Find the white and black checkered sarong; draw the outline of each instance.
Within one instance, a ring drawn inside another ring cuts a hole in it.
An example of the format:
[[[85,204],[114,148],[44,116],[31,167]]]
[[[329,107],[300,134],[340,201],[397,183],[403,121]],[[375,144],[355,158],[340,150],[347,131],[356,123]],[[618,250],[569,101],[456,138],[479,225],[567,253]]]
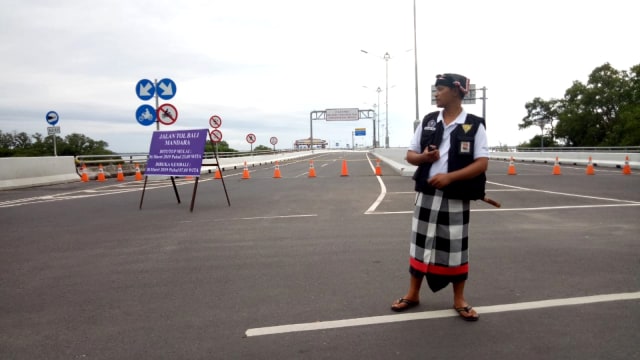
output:
[[[412,231],[410,251],[410,271],[413,276],[419,277],[426,276],[430,289],[435,292],[445,287],[451,282],[466,280],[468,273],[468,228],[470,212],[470,201],[443,198],[441,190],[435,190],[435,194],[418,193],[412,223]]]

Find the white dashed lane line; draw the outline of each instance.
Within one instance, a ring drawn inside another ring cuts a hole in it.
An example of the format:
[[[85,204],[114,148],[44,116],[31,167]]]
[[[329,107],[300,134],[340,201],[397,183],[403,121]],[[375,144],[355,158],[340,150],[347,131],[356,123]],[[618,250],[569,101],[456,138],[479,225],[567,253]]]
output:
[[[319,330],[324,330],[359,326],[374,325],[419,320],[425,320],[458,316],[457,312],[452,309],[389,315],[360,318],[337,320],[274,326],[248,329],[245,333],[246,337],[250,337]],[[528,302],[498,305],[474,307],[481,316],[486,314],[539,309],[564,306],[571,306],[605,302],[632,300],[636,300],[640,299],[640,292],[609,294],[570,298],[545,300]]]

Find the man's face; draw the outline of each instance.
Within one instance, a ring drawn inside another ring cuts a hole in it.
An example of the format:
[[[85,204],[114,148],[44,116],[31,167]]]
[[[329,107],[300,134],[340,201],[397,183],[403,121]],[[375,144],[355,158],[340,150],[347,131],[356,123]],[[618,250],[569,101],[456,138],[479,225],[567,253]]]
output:
[[[441,85],[436,86],[435,98],[437,107],[443,108],[452,103],[458,100],[459,98],[458,90],[447,86]]]

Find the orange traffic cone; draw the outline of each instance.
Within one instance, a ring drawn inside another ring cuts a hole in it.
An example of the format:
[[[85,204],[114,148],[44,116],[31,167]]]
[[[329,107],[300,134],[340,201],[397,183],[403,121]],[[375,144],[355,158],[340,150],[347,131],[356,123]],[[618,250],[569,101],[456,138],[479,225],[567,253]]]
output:
[[[308,176],[309,178],[316,177],[316,174],[314,166],[314,161],[312,160],[310,160],[310,166]]]
[[[220,168],[218,167],[215,173],[214,178],[215,179],[222,179]]]
[[[136,172],[135,173],[135,180],[138,181],[142,180],[143,179],[142,176],[139,165],[136,162],[135,168]]]
[[[97,181],[102,182],[106,181],[106,179],[103,168],[102,164],[99,164],[99,168],[98,172]]]
[[[243,172],[242,179],[250,179],[250,176],[246,161],[244,163],[244,168]]]
[[[587,163],[586,171],[586,175],[595,175],[594,167],[592,163],[592,158],[593,157],[589,156],[588,165]]]
[[[81,181],[83,182],[87,182],[89,181],[89,177],[88,176],[86,164],[83,163],[82,165],[81,172]]]
[[[517,175],[516,169],[514,164],[514,160],[512,156],[509,163],[508,171],[508,175]]]
[[[380,159],[376,159],[375,175],[378,176],[382,176],[382,174],[380,164]]]
[[[281,173],[279,167],[279,163],[277,160],[276,163],[273,178],[281,178]]]
[[[117,181],[119,181],[120,182],[125,180],[121,164],[118,164],[117,171]]]
[[[341,176],[346,176],[350,175],[348,173],[347,163],[346,159],[343,159],[342,165]]]
[[[552,174],[555,175],[561,175],[561,171],[559,163],[558,157],[556,157],[555,163],[554,165]]]
[[[631,173],[631,169],[629,163],[629,156],[626,156],[625,161],[625,163],[623,169],[623,174],[626,175],[630,175]]]

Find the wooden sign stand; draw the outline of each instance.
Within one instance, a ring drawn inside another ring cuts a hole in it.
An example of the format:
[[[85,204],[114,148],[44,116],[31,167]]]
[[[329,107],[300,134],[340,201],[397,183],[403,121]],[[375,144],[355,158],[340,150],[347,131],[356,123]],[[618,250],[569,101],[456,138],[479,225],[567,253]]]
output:
[[[219,161],[217,152],[214,146],[214,153],[215,161],[214,163],[204,164],[201,165],[205,166],[215,166],[218,168],[216,169],[221,169]],[[195,182],[191,205],[190,207],[190,211],[192,212],[194,207],[197,187],[198,185],[199,177],[197,177]],[[230,206],[231,206],[229,197],[221,170],[220,170],[220,179],[222,183],[226,198],[229,207]]]
[[[195,130],[187,130],[168,132],[155,131],[153,135],[147,164],[148,166],[145,172],[145,179],[140,201],[139,208],[141,210],[146,189],[148,178],[148,174],[169,176],[171,180],[178,204],[181,203],[175,180],[175,175],[184,176],[196,176],[191,200],[190,211],[193,212],[198,183],[201,175],[201,169],[203,165],[211,166],[215,166],[220,170],[220,165],[217,151],[214,147],[214,153],[215,163],[211,164],[204,164],[204,157],[199,155],[198,153],[202,154],[206,140],[207,129],[199,129]],[[228,205],[230,206],[230,201],[224,180],[220,171],[220,178],[222,181]]]

